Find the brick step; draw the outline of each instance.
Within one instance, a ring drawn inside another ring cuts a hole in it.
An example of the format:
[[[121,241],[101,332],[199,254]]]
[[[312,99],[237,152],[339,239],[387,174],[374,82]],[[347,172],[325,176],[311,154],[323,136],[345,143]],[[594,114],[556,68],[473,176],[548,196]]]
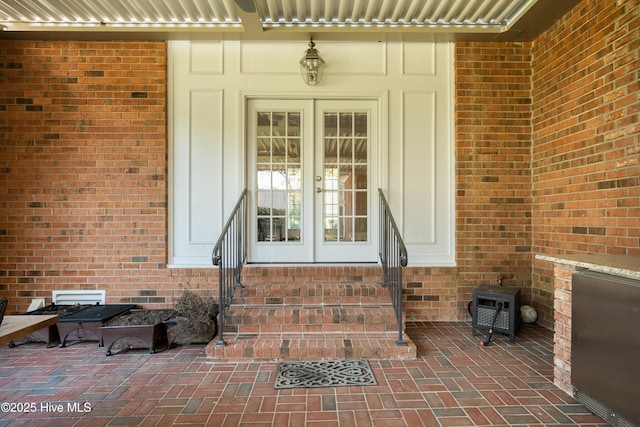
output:
[[[217,346],[218,336],[206,347],[206,354],[213,361],[232,362],[360,358],[383,359],[415,359],[417,355],[416,347],[407,335],[403,333],[404,346],[395,345],[398,338],[398,327],[388,290],[382,287],[382,269],[378,267],[255,267],[244,269],[242,278],[243,288],[236,290],[233,302],[228,312],[223,329],[226,346]]]
[[[267,283],[247,285],[236,292],[234,303],[246,305],[292,305],[309,306],[332,305],[352,305],[356,304],[367,305],[381,305],[388,304],[390,300],[388,289],[384,288],[379,284],[375,283]]]
[[[411,360],[417,357],[416,345],[404,334],[403,339],[405,346],[396,346],[397,334],[387,333],[369,333],[365,334],[345,333],[329,334],[263,334],[257,335],[249,334],[225,335],[226,346],[216,346],[217,340],[212,341],[206,348],[206,353],[208,357],[218,362],[274,361],[289,360],[328,360],[357,358],[376,359],[394,359]]]
[[[232,306],[227,315],[224,328],[225,333],[249,334],[268,333],[339,333],[390,332],[397,331],[397,324],[392,306],[388,304],[383,306],[371,306],[349,305],[312,307],[308,306],[259,306],[255,307],[243,306]]]

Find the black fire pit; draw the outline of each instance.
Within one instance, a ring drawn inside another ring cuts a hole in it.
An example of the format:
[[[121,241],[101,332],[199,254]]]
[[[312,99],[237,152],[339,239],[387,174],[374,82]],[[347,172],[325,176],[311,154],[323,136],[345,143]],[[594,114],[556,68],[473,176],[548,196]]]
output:
[[[67,339],[73,337],[78,341],[89,340],[98,340],[100,348],[104,345],[100,328],[107,322],[113,318],[136,308],[136,304],[118,304],[108,305],[100,305],[90,306],[72,314],[62,317],[58,321],[58,329],[60,337],[60,348],[65,347]]]
[[[70,315],[86,308],[90,305],[60,305],[52,304],[26,313],[26,315],[58,315],[59,318]],[[38,342],[46,342],[48,348],[60,342],[60,336],[57,324],[37,331],[31,334],[31,340]],[[12,347],[16,345],[12,342],[9,346]]]
[[[165,322],[171,318],[176,312],[170,309],[158,310],[134,310],[116,317],[106,323],[101,328],[103,338],[103,342],[106,349],[106,357],[112,354],[111,349],[117,341],[126,348],[147,348],[152,355],[159,349],[168,348],[167,329]]]

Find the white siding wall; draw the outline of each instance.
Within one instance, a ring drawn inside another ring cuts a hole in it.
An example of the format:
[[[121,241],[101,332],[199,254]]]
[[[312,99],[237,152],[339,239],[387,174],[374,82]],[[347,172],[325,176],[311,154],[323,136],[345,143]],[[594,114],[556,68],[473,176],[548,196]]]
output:
[[[169,56],[170,224],[170,264],[174,266],[211,266],[211,250],[226,219],[246,182],[245,159],[245,105],[248,98],[353,99],[371,98],[380,102],[378,186],[384,189],[408,246],[410,265],[454,265],[454,233],[453,46],[448,43],[414,42],[341,42],[316,40],[318,49],[326,62],[325,74],[321,86],[307,87],[299,75],[298,61],[306,48],[306,43],[294,42],[184,41],[169,42]]]

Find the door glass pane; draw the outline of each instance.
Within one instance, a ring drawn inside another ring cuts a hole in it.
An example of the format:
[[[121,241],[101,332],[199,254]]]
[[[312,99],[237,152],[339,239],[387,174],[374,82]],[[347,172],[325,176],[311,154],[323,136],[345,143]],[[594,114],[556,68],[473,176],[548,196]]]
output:
[[[257,115],[257,134],[260,138],[260,136],[269,136],[271,132],[271,117],[270,113],[266,113],[258,112]]]
[[[271,173],[272,177],[272,188],[278,190],[287,190],[287,175],[285,165],[278,164],[276,165],[272,165],[272,169]]]
[[[368,199],[367,195],[368,181],[368,114],[357,112],[325,112],[323,116],[324,120],[323,128],[325,132],[323,139],[324,170],[323,174],[324,184],[323,212],[324,242],[358,242],[368,241]],[[340,136],[336,140],[335,135]]]
[[[340,217],[339,225],[340,229],[340,233],[339,237],[341,242],[349,242],[353,241],[352,224],[353,220],[350,216]]]
[[[270,145],[270,140],[266,138],[258,138],[257,143],[257,160],[258,164],[263,163],[270,163],[270,156],[271,152]]]
[[[257,191],[257,215],[260,217],[266,216],[270,216],[271,212],[271,191]]]
[[[367,192],[361,191],[355,192],[355,216],[367,216],[367,209],[368,203]]]
[[[257,184],[258,190],[268,190],[272,188],[271,177],[271,172],[269,164],[257,164]]]
[[[301,159],[301,140],[297,138],[292,138],[288,140],[288,148],[287,153],[288,157],[288,161],[293,164],[299,164]]]
[[[367,169],[367,165],[357,164],[354,168],[354,180],[355,184],[354,188],[357,189],[363,190],[368,188]]]
[[[356,138],[354,142],[354,163],[367,163],[367,139]]]
[[[342,136],[353,136],[353,127],[352,129],[353,121],[353,113],[340,113],[339,116],[340,117],[339,124],[339,129],[338,134]]]
[[[338,130],[337,123],[338,125],[337,117],[337,113],[324,113],[324,134],[325,138],[332,137],[336,137],[338,134]]]
[[[354,237],[355,241],[362,242],[368,241],[368,236],[367,227],[368,221],[366,217],[364,218],[355,218]]]
[[[257,145],[256,171],[257,217],[257,231],[256,235],[259,242],[282,242],[299,241],[302,237],[302,169],[301,112],[262,111],[257,113],[258,132]]]
[[[290,112],[286,115],[288,120],[287,133],[288,137],[301,136],[301,114],[297,112]]]
[[[341,164],[351,164],[353,160],[353,142],[351,139],[341,138],[340,141],[340,147],[339,160]]]
[[[283,138],[274,138],[272,141],[272,150],[271,152],[272,162],[277,163],[284,163],[286,160],[287,151],[287,147]]]
[[[364,137],[368,136],[368,113],[354,113],[354,132],[355,136]]]
[[[333,138],[325,138],[325,142],[324,149],[325,147],[324,158],[325,164],[337,163],[337,139]]]

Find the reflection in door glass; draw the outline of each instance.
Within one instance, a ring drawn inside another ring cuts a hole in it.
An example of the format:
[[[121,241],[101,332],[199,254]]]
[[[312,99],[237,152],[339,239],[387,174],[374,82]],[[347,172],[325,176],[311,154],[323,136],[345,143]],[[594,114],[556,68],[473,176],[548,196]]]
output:
[[[302,162],[301,147],[301,112],[284,112],[264,111],[257,113],[257,168],[256,172],[257,182],[256,192],[257,196],[257,240],[263,242],[284,242],[299,241],[302,237],[301,233],[302,225],[302,187],[301,166]]]
[[[325,112],[323,116],[324,120],[323,128],[324,136],[323,144],[324,152],[324,183],[323,212],[324,242],[361,242],[368,241],[368,128],[368,114],[357,112]]]

